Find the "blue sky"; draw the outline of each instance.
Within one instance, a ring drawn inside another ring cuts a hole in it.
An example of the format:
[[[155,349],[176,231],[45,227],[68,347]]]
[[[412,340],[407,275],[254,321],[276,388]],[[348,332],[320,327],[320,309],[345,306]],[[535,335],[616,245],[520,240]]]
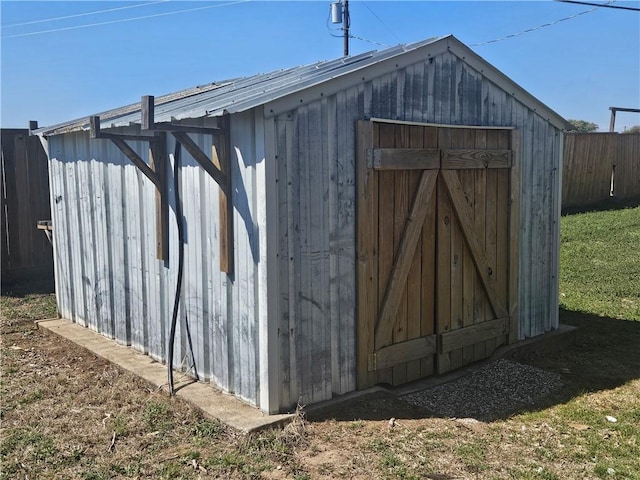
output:
[[[1,1],[1,127],[25,128],[30,120],[37,120],[42,127],[139,101],[142,95],[159,95],[201,84],[340,57],[343,48],[341,32],[328,22],[330,1],[178,1],[46,1]],[[597,123],[602,131],[608,131],[611,106],[640,108],[640,11],[601,8],[543,28],[534,28],[593,9],[588,6],[546,1],[462,1],[350,1],[351,33],[365,40],[351,39],[352,55],[389,46],[451,33],[565,118],[583,119]],[[617,131],[640,123],[640,114],[618,113],[616,123]],[[640,8],[640,1],[618,1],[611,5]],[[471,46],[528,30],[534,31],[492,43]]]

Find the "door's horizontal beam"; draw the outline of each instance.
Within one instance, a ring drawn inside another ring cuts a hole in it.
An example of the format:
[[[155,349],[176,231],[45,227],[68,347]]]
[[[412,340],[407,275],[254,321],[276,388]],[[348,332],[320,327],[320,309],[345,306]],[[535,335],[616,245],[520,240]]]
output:
[[[368,371],[380,370],[402,364],[410,361],[417,360],[434,355],[437,353],[436,343],[436,334],[426,336],[406,341],[383,348],[376,351],[368,356]]]
[[[508,334],[509,317],[504,317],[451,331],[440,335],[440,342],[439,353],[444,354],[454,350],[486,341],[504,335]]]
[[[510,150],[466,149],[411,148],[372,148],[367,151],[367,166],[376,170],[404,170],[459,169],[477,169],[510,168],[512,163]]]
[[[368,151],[368,161],[369,167],[378,170],[415,170],[440,169],[440,149],[398,148],[373,148]]]
[[[443,149],[441,156],[441,165],[443,169],[475,169],[498,168],[509,168],[511,165],[511,150],[489,150],[467,149]]]

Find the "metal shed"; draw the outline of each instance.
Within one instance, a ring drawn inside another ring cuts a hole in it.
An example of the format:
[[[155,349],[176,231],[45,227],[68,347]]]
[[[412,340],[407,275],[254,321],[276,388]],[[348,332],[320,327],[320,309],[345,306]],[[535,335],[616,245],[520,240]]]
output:
[[[56,286],[59,315],[165,362],[177,279],[179,247],[176,217],[184,232],[184,270],[173,368],[197,370],[199,377],[269,413],[288,410],[298,402],[311,404],[378,383],[399,384],[456,368],[489,356],[498,346],[549,331],[558,326],[558,262],[561,166],[564,120],[452,36],[360,55],[202,86],[59,125],[37,129],[49,155]],[[182,201],[177,204],[174,185],[178,185]],[[182,151],[181,167],[172,173]]]

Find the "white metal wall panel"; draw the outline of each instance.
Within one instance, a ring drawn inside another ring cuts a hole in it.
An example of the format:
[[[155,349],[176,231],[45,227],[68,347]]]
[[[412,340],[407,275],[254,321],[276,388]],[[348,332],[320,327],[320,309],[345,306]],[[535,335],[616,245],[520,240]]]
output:
[[[87,131],[49,137],[49,141],[58,307],[61,315],[162,361],[166,360],[166,348],[176,283],[178,245],[172,168],[170,174],[170,212],[169,216],[170,256],[168,263],[156,259],[155,190],[151,182],[107,139],[91,140]],[[264,169],[256,168],[264,159],[263,137],[256,142],[255,131],[262,128],[263,119],[249,112],[232,118],[231,139],[232,144],[231,161],[233,173],[235,273],[231,276],[219,271],[218,186],[183,149],[180,182],[183,205],[183,223],[186,233],[184,275],[173,366],[193,372],[194,368],[190,344],[193,348],[196,369],[199,375],[254,405],[259,403],[258,321],[260,317],[258,267],[267,257],[260,257],[260,225],[267,221],[256,216],[265,212],[256,208],[264,203],[264,188],[256,195],[258,181],[264,184]],[[212,137],[207,135],[191,135],[205,153],[211,154]],[[144,160],[148,162],[148,146],[140,142],[128,142]],[[166,149],[173,154],[175,142],[169,134]]]
[[[520,273],[519,293],[521,338],[537,335],[557,327],[557,280],[558,216],[557,209],[559,157],[562,135],[556,128],[451,53],[445,53],[382,75],[277,116],[274,129],[275,157],[278,163],[277,182],[279,274],[279,351],[281,366],[280,404],[282,408],[290,408],[298,401],[314,403],[355,389],[355,307],[356,303],[355,226],[355,121],[375,117],[397,120],[459,125],[514,126],[522,130],[521,170],[522,174]]]

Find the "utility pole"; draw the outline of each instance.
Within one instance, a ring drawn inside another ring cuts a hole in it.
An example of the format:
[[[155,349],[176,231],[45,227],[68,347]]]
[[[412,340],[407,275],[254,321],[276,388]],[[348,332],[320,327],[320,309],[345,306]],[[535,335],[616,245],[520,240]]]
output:
[[[344,40],[344,56],[349,56],[349,29],[350,25],[349,8],[349,0],[343,0],[344,4],[344,18],[343,22]]]
[[[344,56],[349,56],[349,30],[350,26],[349,5],[349,0],[336,0],[331,5],[331,22],[334,24],[343,24],[342,31],[343,29],[344,47]],[[338,35],[332,35],[338,37]]]

